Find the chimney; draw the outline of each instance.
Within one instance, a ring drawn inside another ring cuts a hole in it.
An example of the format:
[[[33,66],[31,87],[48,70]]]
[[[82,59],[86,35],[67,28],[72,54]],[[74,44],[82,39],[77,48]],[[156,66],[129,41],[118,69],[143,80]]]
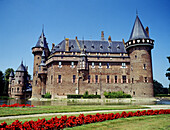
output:
[[[149,35],[149,29],[148,25],[145,29],[146,30],[148,37]]]
[[[55,43],[52,43],[52,49],[54,49],[55,45]]]
[[[111,36],[108,37],[108,42],[111,42]]]
[[[65,51],[69,51],[69,38],[65,38]]]
[[[101,40],[105,40],[104,37],[104,31],[101,31]]]

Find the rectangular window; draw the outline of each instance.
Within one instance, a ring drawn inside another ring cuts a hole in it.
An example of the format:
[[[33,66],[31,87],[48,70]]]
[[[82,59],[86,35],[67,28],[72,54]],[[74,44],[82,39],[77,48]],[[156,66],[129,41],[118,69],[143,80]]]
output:
[[[122,76],[123,83],[126,83],[126,76]]]
[[[143,69],[146,70],[146,64],[143,64]]]
[[[126,63],[122,63],[122,68],[126,68]]]
[[[93,61],[92,64],[92,68],[95,68],[94,63]]]
[[[71,82],[75,83],[76,77],[76,75],[73,75],[73,81]]]
[[[88,83],[90,83],[90,78],[91,78],[89,74],[88,76]]]
[[[134,78],[132,78],[132,83],[134,83]]]
[[[99,68],[103,67],[102,66],[101,61],[99,64]]]
[[[57,67],[61,68],[62,66],[62,62],[59,62],[59,66]]]
[[[58,75],[58,83],[61,83],[61,75]]]
[[[98,75],[95,75],[95,83],[98,83]]]
[[[148,82],[148,78],[146,77],[144,77],[144,82]]]
[[[74,68],[74,62],[71,62],[71,67]]]
[[[118,83],[117,76],[115,76],[115,83]]]
[[[109,83],[110,78],[108,74],[107,77],[107,83]]]
[[[53,75],[51,75],[51,85],[53,81]]]
[[[109,69],[109,63],[107,63],[107,69]]]

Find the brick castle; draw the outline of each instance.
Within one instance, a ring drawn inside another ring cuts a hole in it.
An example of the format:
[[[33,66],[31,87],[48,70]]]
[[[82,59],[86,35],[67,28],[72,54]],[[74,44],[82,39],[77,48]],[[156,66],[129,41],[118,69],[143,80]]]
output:
[[[32,52],[34,56],[33,81],[32,88],[32,98],[39,98],[48,92],[51,94],[52,98],[56,98],[60,96],[65,96],[69,94],[84,94],[86,90],[90,94],[94,94],[103,95],[104,91],[110,92],[117,91],[122,91],[135,97],[153,97],[153,83],[152,64],[151,51],[154,46],[154,41],[149,36],[149,31],[148,27],[144,28],[138,16],[137,16],[129,39],[127,42],[121,41],[112,41],[110,35],[107,41],[104,37],[104,33],[102,30],[101,36],[101,40],[80,40],[76,37],[75,39],[70,39],[66,38],[58,44],[56,46],[53,42],[51,51],[49,50],[47,41],[43,30],[36,45],[32,48]]]

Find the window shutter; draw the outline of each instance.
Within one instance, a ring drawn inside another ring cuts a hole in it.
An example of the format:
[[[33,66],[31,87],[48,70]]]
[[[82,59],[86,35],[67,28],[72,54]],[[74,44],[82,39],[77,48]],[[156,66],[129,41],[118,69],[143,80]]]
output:
[[[79,79],[75,79],[75,83],[77,83],[77,80]]]
[[[109,80],[109,83],[111,83],[111,77]]]
[[[72,78],[72,82],[73,84],[73,80]]]
[[[121,79],[121,83],[123,83],[123,79]]]
[[[57,84],[58,82],[58,77],[57,79]]]
[[[100,76],[98,76],[98,84],[100,81]]]
[[[128,79],[126,79],[126,83],[128,83]]]
[[[62,84],[62,80],[61,78],[61,82]]]

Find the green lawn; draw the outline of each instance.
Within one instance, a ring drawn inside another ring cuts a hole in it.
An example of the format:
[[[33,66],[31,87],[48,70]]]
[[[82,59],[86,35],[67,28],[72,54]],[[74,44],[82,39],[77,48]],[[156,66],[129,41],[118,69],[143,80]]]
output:
[[[156,115],[152,116],[148,116],[136,117],[124,118],[113,120],[101,122],[89,124],[71,128],[67,128],[64,130],[84,130],[88,129],[93,130],[113,130],[111,129],[118,130],[170,130],[170,115]]]
[[[132,109],[136,109],[145,108],[141,106],[129,105],[117,105],[109,106],[93,105],[88,106],[82,105],[83,106],[79,105],[75,105],[73,106],[39,106],[32,108],[0,108],[0,117],[5,116],[23,115],[33,114],[50,113],[68,112],[74,112],[87,111],[104,110],[115,110]]]

